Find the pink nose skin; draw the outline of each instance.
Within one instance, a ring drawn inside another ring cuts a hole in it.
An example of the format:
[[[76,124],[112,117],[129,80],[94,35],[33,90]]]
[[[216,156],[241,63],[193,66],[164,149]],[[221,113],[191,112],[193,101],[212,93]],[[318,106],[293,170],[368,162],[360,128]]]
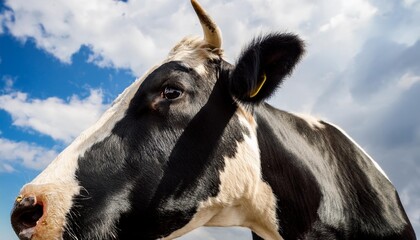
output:
[[[20,240],[30,240],[35,232],[35,228],[38,224],[38,220],[42,217],[43,213],[43,206],[42,202],[38,202],[36,196],[30,195],[25,197],[19,196],[16,200],[12,211],[11,218],[11,222],[14,230],[19,237]]]

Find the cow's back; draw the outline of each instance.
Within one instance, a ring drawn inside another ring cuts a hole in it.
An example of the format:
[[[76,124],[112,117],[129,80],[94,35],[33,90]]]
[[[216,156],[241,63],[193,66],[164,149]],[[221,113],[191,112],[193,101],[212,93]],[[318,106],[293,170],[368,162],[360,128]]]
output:
[[[277,214],[281,235],[287,239],[415,239],[414,232],[402,207],[396,190],[377,164],[356,144],[340,130],[334,126],[325,122],[299,116],[275,109],[266,103],[255,110],[258,138],[261,155],[262,172],[264,180],[268,182],[277,198]]]

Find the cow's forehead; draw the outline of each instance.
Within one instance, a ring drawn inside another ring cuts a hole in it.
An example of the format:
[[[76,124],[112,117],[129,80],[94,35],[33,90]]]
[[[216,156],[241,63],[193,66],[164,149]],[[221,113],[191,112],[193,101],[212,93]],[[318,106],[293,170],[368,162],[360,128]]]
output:
[[[223,55],[223,50],[219,48],[213,48],[206,42],[202,38],[198,37],[187,37],[180,41],[170,52],[165,62],[174,61],[179,61],[191,68],[201,75],[205,75],[207,71],[206,66],[209,61],[221,58]]]

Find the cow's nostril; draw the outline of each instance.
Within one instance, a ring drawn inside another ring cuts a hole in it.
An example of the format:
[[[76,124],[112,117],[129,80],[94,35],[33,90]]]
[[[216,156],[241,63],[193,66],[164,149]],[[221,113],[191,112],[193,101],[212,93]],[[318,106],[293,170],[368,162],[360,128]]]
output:
[[[24,211],[20,216],[20,220],[23,225],[28,228],[36,226],[37,221],[42,217],[43,213],[43,209],[41,205],[36,205]]]
[[[14,205],[14,209],[12,210],[11,221],[14,230],[20,237],[20,239],[31,239],[28,235],[32,235],[32,231],[28,231],[37,225],[38,220],[42,217],[43,213],[43,206],[38,202],[37,202],[35,197],[30,196],[23,198],[18,198]],[[23,234],[26,237],[22,237]]]

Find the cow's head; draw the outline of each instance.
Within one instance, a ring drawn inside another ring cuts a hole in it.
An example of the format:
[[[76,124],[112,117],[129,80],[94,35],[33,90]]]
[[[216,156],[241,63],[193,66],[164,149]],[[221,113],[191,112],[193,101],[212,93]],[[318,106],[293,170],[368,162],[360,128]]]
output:
[[[204,38],[186,38],[175,46],[161,65],[156,66],[126,89],[115,101],[94,126],[84,132],[53,161],[39,176],[22,188],[20,195],[16,200],[11,219],[14,229],[21,239],[139,239],[174,238],[203,225],[248,226],[261,235],[269,228],[275,228],[275,199],[268,186],[261,179],[258,144],[256,136],[256,125],[252,113],[253,105],[259,104],[273,93],[284,77],[290,73],[303,52],[303,43],[294,35],[277,33],[257,38],[250,43],[234,66],[223,60],[220,30],[195,0],[191,0],[204,30]]]

